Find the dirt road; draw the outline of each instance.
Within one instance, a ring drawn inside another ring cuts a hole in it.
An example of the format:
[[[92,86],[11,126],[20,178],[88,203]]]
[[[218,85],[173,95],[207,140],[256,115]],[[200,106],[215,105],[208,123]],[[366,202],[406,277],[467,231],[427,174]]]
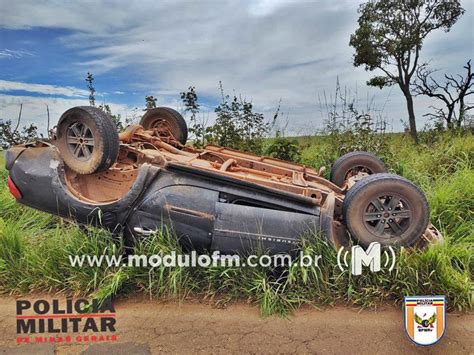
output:
[[[299,353],[336,354],[384,354],[416,353],[463,354],[474,353],[474,315],[448,314],[447,330],[443,339],[436,345],[429,347],[420,347],[411,343],[404,332],[402,310],[388,306],[376,311],[363,311],[342,307],[333,308],[320,311],[308,308],[300,310],[288,319],[273,317],[261,319],[257,308],[241,304],[232,305],[225,309],[217,309],[209,305],[192,302],[183,304],[158,302],[140,299],[120,300],[115,303],[117,322],[117,341],[89,344],[80,343],[68,344],[61,343],[21,345],[16,345],[15,299],[3,297],[0,301],[0,353],[17,354],[29,353],[56,354],[68,354],[73,353],[96,354],[110,353],[115,354],[187,353]],[[33,299],[38,297],[27,297]]]

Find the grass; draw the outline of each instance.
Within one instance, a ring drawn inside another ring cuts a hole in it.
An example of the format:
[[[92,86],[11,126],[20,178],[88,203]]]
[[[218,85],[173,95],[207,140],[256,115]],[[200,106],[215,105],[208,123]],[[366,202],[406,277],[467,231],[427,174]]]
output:
[[[404,295],[442,294],[447,296],[449,309],[464,310],[472,309],[474,253],[474,140],[472,135],[441,134],[417,147],[404,135],[386,136],[386,148],[380,153],[391,170],[414,181],[426,192],[431,208],[431,220],[444,234],[446,241],[443,245],[434,245],[423,251],[399,250],[395,269],[391,272],[367,273],[357,277],[339,270],[336,263],[336,251],[315,235],[303,239],[301,248],[307,255],[323,255],[318,267],[301,268],[295,264],[290,268],[275,271],[267,268],[202,268],[158,267],[154,268],[98,267],[74,268],[69,264],[68,254],[121,255],[124,251],[123,244],[113,240],[107,232],[97,229],[81,230],[71,223],[50,215],[18,205],[10,195],[5,186],[7,174],[2,165],[0,172],[0,292],[18,294],[33,292],[58,292],[70,295],[84,295],[104,298],[116,295],[131,295],[140,292],[156,298],[181,300],[191,296],[207,299],[219,304],[242,299],[259,306],[263,315],[276,314],[285,315],[306,303],[316,307],[343,303],[370,308],[381,303],[400,303]],[[302,163],[319,168],[323,163],[328,167],[342,152],[326,137],[301,137]],[[161,252],[180,251],[180,247],[171,233],[165,231],[135,245],[135,253],[151,255]]]

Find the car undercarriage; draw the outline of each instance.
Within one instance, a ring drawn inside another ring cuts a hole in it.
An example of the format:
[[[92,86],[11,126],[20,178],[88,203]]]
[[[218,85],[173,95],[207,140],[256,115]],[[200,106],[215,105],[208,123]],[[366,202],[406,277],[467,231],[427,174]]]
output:
[[[94,224],[136,238],[146,237],[166,225],[171,227],[185,247],[192,249],[210,249],[224,251],[241,251],[260,246],[273,252],[287,251],[295,248],[302,236],[310,231],[320,234],[335,246],[348,244],[351,240],[366,246],[375,241],[385,246],[423,246],[443,238],[429,222],[428,206],[421,190],[404,178],[388,173],[382,161],[369,153],[354,152],[342,157],[334,164],[329,181],[323,177],[325,167],[318,170],[294,163],[212,145],[199,150],[187,144],[187,131],[184,120],[177,112],[168,108],[148,110],[139,125],[132,125],[119,135],[108,117],[100,110],[89,107],[78,107],[67,111],[60,119],[53,139],[12,147],[7,153],[7,168],[10,172],[9,186],[20,203],[85,224]]]

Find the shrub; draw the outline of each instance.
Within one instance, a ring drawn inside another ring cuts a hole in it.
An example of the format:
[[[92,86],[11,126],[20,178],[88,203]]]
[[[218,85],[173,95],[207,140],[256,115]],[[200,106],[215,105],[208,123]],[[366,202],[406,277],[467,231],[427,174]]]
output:
[[[298,162],[300,159],[301,153],[299,145],[297,139],[290,139],[283,137],[279,131],[277,131],[275,140],[274,138],[266,149],[265,154],[271,157],[283,160],[290,161]]]
[[[18,127],[12,129],[12,121],[10,120],[4,121],[0,119],[0,149],[6,149],[13,145],[21,144],[38,139],[40,136],[38,133],[38,128],[33,124],[24,127],[20,130],[18,130]]]

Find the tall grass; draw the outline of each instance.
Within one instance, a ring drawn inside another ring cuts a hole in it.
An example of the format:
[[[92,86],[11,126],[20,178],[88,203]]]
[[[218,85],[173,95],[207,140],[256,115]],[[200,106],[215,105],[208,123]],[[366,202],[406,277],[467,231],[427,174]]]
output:
[[[391,170],[407,177],[420,185],[427,195],[431,208],[431,220],[444,234],[446,241],[443,245],[433,245],[425,250],[399,250],[395,269],[391,272],[368,273],[355,277],[337,267],[335,250],[316,235],[305,236],[300,247],[308,256],[322,255],[318,267],[300,267],[296,262],[289,268],[212,267],[208,268],[155,267],[131,268],[122,266],[110,267],[71,267],[68,256],[78,254],[107,255],[122,255],[125,250],[122,242],[112,239],[109,233],[93,228],[82,230],[73,224],[50,215],[18,205],[5,188],[6,172],[0,169],[0,292],[19,294],[34,292],[59,292],[72,295],[86,295],[104,298],[110,296],[143,293],[153,297],[182,300],[190,296],[203,298],[219,304],[241,299],[259,305],[263,315],[276,314],[285,315],[305,303],[316,307],[341,303],[369,307],[386,302],[400,302],[404,295],[431,294],[443,294],[447,296],[449,309],[472,310],[472,293],[474,262],[474,141],[472,135],[457,136],[442,135],[428,145],[414,146],[402,135],[388,136],[387,150],[382,156]],[[316,167],[326,163],[328,167],[341,153],[324,138],[304,138],[302,142],[304,163]],[[166,230],[136,244],[132,253],[149,255],[182,251],[173,234]]]

